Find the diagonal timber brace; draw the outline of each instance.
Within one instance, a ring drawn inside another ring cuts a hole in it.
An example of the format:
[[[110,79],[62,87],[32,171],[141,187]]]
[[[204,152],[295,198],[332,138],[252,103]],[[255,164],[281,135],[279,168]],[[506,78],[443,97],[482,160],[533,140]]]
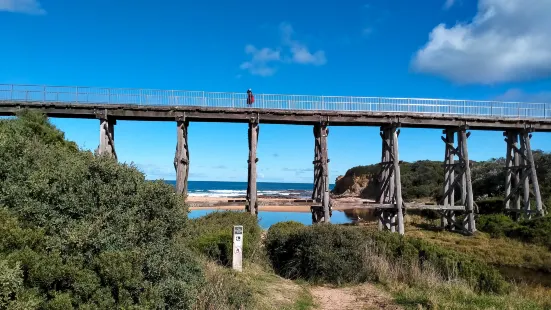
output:
[[[444,206],[441,216],[441,226],[446,229],[453,230],[458,229],[466,233],[471,234],[476,231],[474,204],[474,195],[473,197],[470,163],[468,155],[468,149],[467,140],[470,135],[465,126],[459,128],[447,128],[442,132],[446,136],[441,138],[445,144],[444,169],[445,173],[442,200],[438,203]],[[459,211],[454,210],[458,191],[460,204],[466,208],[463,214],[455,214]],[[457,146],[455,146],[455,138],[457,135]]]
[[[378,214],[378,222],[379,230],[385,229],[395,233],[396,229],[402,236],[404,233],[404,219],[400,171],[398,151],[398,142],[399,130],[397,130],[397,125],[381,126],[382,149],[381,172],[379,175],[379,188],[378,203],[383,204],[390,204],[396,207],[393,209],[381,209],[377,210]]]
[[[317,204],[311,207],[312,217],[312,223],[329,223],[332,212],[332,205],[329,194],[329,184],[328,165],[329,161],[328,156],[328,146],[327,139],[329,132],[329,130],[326,123],[315,124],[314,127],[315,146],[314,149],[314,182],[312,199]]]
[[[505,210],[513,213],[517,220],[523,213],[526,218],[530,218],[534,212],[542,217],[545,213],[543,206],[530,140],[532,136],[529,130],[510,130],[503,133],[507,145],[506,164],[505,195],[504,204]],[[535,199],[535,210],[533,210],[530,200],[531,196]],[[533,191],[529,190],[531,184]]]

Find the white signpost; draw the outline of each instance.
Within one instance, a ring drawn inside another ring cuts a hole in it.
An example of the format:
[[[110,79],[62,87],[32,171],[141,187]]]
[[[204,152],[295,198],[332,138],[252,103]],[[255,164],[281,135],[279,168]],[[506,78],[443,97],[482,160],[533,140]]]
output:
[[[240,226],[234,226],[233,229],[233,254],[232,265],[233,269],[238,271],[242,271],[242,263],[243,241],[243,226],[239,225]]]

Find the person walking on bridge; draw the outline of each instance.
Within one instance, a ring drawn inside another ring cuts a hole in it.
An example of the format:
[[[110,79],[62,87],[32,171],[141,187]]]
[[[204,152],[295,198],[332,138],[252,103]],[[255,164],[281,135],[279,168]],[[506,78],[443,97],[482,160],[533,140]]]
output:
[[[248,89],[247,92],[247,105],[251,107],[254,102],[254,96],[251,89]]]

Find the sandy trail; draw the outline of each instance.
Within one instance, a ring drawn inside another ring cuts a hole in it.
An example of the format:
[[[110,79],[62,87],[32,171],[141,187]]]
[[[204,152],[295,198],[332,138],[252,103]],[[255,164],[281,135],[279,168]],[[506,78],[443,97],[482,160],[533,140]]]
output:
[[[349,310],[372,309],[382,309],[393,310],[404,309],[394,303],[391,297],[386,293],[381,291],[372,284],[367,283],[359,286],[342,288],[320,287],[315,287],[311,288],[311,293],[319,308],[317,309],[326,310]]]

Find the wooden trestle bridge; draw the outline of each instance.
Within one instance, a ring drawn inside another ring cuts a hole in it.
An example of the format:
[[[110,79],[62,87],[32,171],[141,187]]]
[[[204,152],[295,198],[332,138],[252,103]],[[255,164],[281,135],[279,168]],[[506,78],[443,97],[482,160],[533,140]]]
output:
[[[191,91],[101,88],[27,85],[10,85],[0,85],[0,116],[14,115],[23,109],[39,110],[50,117],[98,119],[100,124],[99,153],[116,157],[114,131],[116,120],[174,121],[176,125],[177,146],[174,164],[177,174],[176,191],[186,195],[189,163],[188,128],[189,122],[236,122],[249,124],[248,184],[246,202],[247,211],[258,214],[258,203],[256,182],[257,146],[260,123],[312,125],[315,142],[314,157],[314,182],[311,207],[313,222],[330,222],[332,204],[329,194],[328,165],[328,144],[329,126],[379,126],[382,142],[381,171],[379,180],[380,192],[376,203],[362,204],[357,207],[378,209],[379,227],[404,234],[404,211],[409,208],[435,209],[441,211],[443,227],[472,233],[476,231],[474,206],[468,150],[469,130],[498,130],[504,132],[507,176],[504,181],[506,191],[505,206],[507,210],[528,216],[537,216],[545,213],[541,198],[530,141],[532,131],[551,131],[551,104],[460,100],[334,96],[317,96],[257,94],[253,108],[246,106],[246,94]],[[445,195],[438,205],[429,206],[404,203],[402,197],[398,140],[400,128],[438,128],[443,129],[445,177],[443,187]],[[536,204],[531,206],[531,196]]]

